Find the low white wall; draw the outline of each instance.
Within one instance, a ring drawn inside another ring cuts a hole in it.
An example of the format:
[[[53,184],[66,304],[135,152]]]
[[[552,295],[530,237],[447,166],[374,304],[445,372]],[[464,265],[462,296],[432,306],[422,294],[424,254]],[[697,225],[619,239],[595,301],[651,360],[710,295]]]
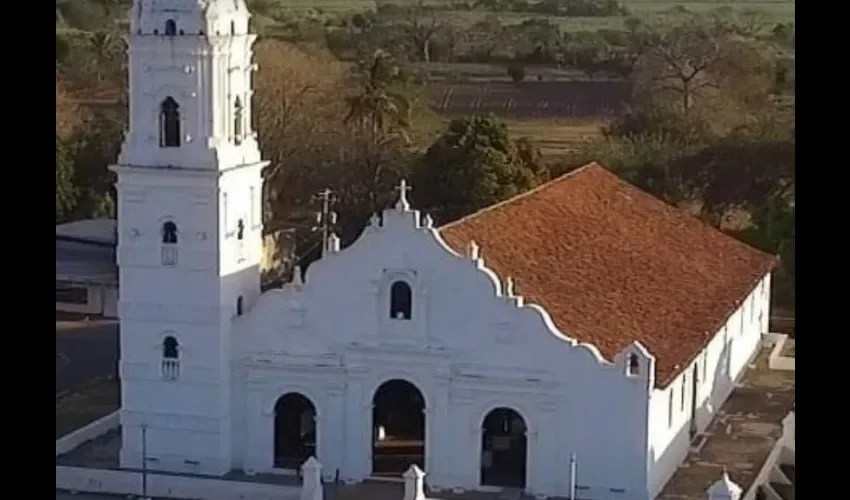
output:
[[[147,495],[153,497],[214,500],[297,500],[300,495],[301,487],[230,481],[215,479],[155,474],[147,474]],[[104,493],[124,495],[142,495],[142,473],[134,472],[56,466],[56,489],[92,493]]]
[[[769,367],[774,370],[795,371],[795,357],[782,356],[782,351],[787,340],[788,336],[784,334],[777,334],[770,334],[775,340],[769,356]]]
[[[83,314],[100,315],[110,318],[117,318],[118,288],[113,286],[95,285],[79,285],[79,287],[87,289],[87,300],[86,304],[74,303],[56,302],[56,311]]]
[[[56,457],[69,452],[82,444],[105,434],[120,425],[120,411],[116,411],[62,437],[56,441]]]

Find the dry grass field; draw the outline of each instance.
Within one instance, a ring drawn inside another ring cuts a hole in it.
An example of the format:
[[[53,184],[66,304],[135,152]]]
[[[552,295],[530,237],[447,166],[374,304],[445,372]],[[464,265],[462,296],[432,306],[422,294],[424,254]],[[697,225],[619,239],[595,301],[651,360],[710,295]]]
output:
[[[516,139],[527,137],[539,148],[544,156],[549,159],[557,158],[568,154],[585,142],[600,136],[600,127],[604,123],[600,120],[576,120],[556,118],[538,118],[540,119],[507,120],[508,127],[511,137]]]

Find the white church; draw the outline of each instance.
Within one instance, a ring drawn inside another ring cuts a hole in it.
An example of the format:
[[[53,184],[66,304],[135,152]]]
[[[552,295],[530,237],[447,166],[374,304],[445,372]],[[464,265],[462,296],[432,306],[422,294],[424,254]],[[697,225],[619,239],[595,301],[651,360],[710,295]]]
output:
[[[248,33],[249,14],[243,0],[135,0],[129,38],[130,127],[117,164],[120,286],[122,467],[152,470],[216,476],[240,469],[250,474],[292,474],[307,457],[316,455],[327,478],[353,482],[396,476],[414,463],[421,465],[431,490],[475,491],[514,488],[535,495],[618,500],[650,500],[661,490],[757,352],[768,323],[771,272],[776,261],[625,183],[599,165],[591,164],[521,195],[440,228],[408,203],[409,186],[400,185],[396,205],[372,217],[359,239],[344,249],[332,235],[321,258],[283,288],[260,293],[262,159],[251,120],[253,35]]]

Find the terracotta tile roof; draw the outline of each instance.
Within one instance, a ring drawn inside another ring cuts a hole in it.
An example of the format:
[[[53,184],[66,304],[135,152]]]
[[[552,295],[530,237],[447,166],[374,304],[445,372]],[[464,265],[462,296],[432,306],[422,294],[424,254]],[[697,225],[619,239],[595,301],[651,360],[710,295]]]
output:
[[[503,280],[510,275],[515,281],[515,293],[545,308],[563,333],[582,342],[593,343],[609,361],[632,341],[639,340],[656,358],[656,385],[663,388],[702,348],[777,261],[776,257],[758,251],[634,187],[594,162],[528,192],[439,228],[442,236],[456,251],[463,253],[470,239],[478,243],[486,266],[494,270]]]

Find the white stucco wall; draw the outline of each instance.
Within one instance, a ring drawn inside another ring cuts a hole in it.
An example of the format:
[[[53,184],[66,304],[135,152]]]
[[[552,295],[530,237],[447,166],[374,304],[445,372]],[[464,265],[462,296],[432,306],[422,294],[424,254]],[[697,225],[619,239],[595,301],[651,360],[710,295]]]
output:
[[[762,336],[767,333],[768,328],[770,301],[770,277],[768,273],[756,286],[726,323],[713,337],[705,349],[690,362],[684,371],[666,387],[652,390],[650,402],[648,463],[650,491],[653,497],[660,491],[687,455],[690,445],[689,429],[691,425],[694,369],[697,373],[696,426],[698,432],[702,432],[709,424],[717,411],[729,395],[750,361],[759,350]],[[670,413],[671,396],[673,401]],[[684,405],[682,402],[684,388]]]
[[[244,378],[233,390],[244,398],[243,415],[234,415],[234,442],[244,443],[234,463],[254,472],[272,472],[274,405],[280,396],[295,391],[309,398],[317,408],[318,436],[317,455],[331,478],[337,469],[344,480],[362,480],[371,473],[372,398],[379,385],[396,377],[416,384],[426,400],[426,468],[430,485],[445,488],[479,489],[482,420],[490,410],[504,405],[521,413],[528,427],[527,490],[532,493],[567,495],[570,452],[577,454],[581,491],[596,498],[646,499],[646,452],[647,404],[655,360],[638,344],[620,354],[611,364],[602,361],[594,347],[577,344],[556,331],[547,314],[535,306],[525,306],[520,298],[506,297],[500,280],[486,268],[486,261],[454,254],[441,242],[435,230],[420,226],[416,211],[391,209],[384,214],[384,226],[370,226],[352,246],[319,260],[310,267],[305,284],[264,293],[253,309],[234,323],[236,366],[243,366]],[[390,320],[387,292],[396,279],[408,280],[414,290],[412,321]],[[632,353],[639,355],[641,370],[639,376],[626,375],[626,358]]]

